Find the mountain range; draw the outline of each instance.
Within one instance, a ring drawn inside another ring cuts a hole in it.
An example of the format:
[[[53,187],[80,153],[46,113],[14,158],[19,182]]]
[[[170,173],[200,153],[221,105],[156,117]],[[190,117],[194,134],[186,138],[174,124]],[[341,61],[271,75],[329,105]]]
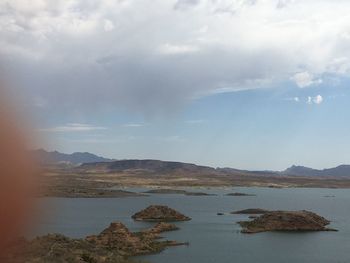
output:
[[[56,151],[49,152],[42,149],[31,151],[40,164],[47,165],[68,164],[76,166],[79,165],[79,169],[106,172],[120,172],[130,170],[161,174],[185,173],[208,174],[234,174],[260,176],[293,176],[304,177],[345,178],[350,178],[350,165],[342,165],[332,168],[324,169],[320,170],[307,167],[294,165],[283,171],[253,171],[230,168],[216,168],[188,163],[156,160],[147,159],[141,160],[119,160],[109,159],[86,152],[77,152],[70,154],[61,153]]]
[[[319,177],[340,177],[338,178],[346,177],[350,177],[350,165],[342,165],[332,168],[324,169],[320,170],[302,166],[298,166],[294,165],[282,172],[282,174],[286,175],[297,176]]]
[[[75,152],[71,154],[67,154],[58,152],[59,151],[54,151],[50,152],[42,149],[37,149],[39,150],[34,150],[30,151],[30,152],[39,163],[43,165],[64,164],[79,165],[85,163],[106,162],[110,162],[114,160],[102,157],[86,152]]]

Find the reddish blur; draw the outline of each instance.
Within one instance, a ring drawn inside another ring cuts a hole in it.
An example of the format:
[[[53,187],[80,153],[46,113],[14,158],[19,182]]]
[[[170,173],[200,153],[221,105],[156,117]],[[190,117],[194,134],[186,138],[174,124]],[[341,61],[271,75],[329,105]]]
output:
[[[27,142],[26,138],[27,134],[25,129],[18,123],[19,119],[15,115],[14,111],[15,107],[9,103],[9,99],[4,97],[0,87],[0,178],[0,258],[5,252],[6,243],[22,235],[31,215],[34,192],[36,169],[26,149]]]

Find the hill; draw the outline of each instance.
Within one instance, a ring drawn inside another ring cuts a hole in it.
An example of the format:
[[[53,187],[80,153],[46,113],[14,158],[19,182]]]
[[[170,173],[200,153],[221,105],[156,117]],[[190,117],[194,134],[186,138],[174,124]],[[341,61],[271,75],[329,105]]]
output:
[[[87,171],[111,172],[134,171],[141,171],[145,173],[165,174],[180,173],[194,173],[215,174],[220,172],[215,169],[211,167],[205,166],[201,166],[189,163],[166,161],[154,160],[148,159],[142,160],[133,160],[119,160],[111,162],[85,163],[78,168]]]
[[[282,174],[286,175],[295,176],[318,177],[330,177],[349,178],[350,176],[350,165],[341,165],[333,168],[323,169],[322,170],[314,169],[302,166],[297,166],[293,165],[293,166],[289,168],[282,172]]]

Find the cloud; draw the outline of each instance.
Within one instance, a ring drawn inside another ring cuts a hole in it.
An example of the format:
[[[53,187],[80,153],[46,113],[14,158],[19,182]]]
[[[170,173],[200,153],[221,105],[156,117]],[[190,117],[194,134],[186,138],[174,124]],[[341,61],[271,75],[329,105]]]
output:
[[[301,73],[297,73],[293,76],[292,81],[293,79],[298,86],[298,87],[303,88],[309,87],[309,86],[317,84],[321,84],[322,82],[322,80],[320,79],[315,79],[315,77],[311,74],[308,72],[299,72]]]
[[[107,128],[105,127],[95,126],[87,124],[73,123],[68,124],[63,126],[58,126],[50,128],[39,129],[38,131],[43,132],[83,132],[99,130],[106,130]]]
[[[203,0],[174,1],[170,0],[89,1],[79,0],[34,0],[30,2],[22,0],[0,1],[0,58],[3,70],[9,72],[8,77],[19,94],[23,94],[23,103],[41,98],[37,105],[45,105],[45,112],[39,107],[33,107],[42,114],[51,115],[79,114],[86,115],[113,107],[147,115],[172,114],[195,98],[214,95],[220,92],[230,92],[274,86],[292,79],[300,87],[309,87],[319,84],[324,77],[348,78],[350,71],[350,21],[348,17],[350,1],[302,0],[287,1]]]
[[[145,124],[139,123],[127,123],[129,124],[124,124],[123,127],[130,128],[136,128],[145,126]]]
[[[298,102],[296,103],[300,102],[300,98],[298,97],[290,97],[292,98],[288,98],[284,99],[287,101]]]
[[[199,4],[200,2],[200,0],[177,0],[177,1],[174,6],[175,11],[176,10],[180,10],[195,6]]]
[[[287,6],[293,2],[293,0],[279,0],[276,7],[278,8],[278,9],[287,7]]]
[[[307,99],[307,104],[321,104],[323,101],[324,100],[322,96],[320,95],[318,95],[314,97],[309,96]]]
[[[162,54],[170,55],[183,54],[196,52],[199,50],[198,47],[189,45],[174,45],[167,43],[168,44],[161,45],[159,48],[159,52]]]
[[[313,102],[316,104],[321,104],[323,101],[323,97],[320,95],[316,95],[318,96],[314,97]]]
[[[218,14],[222,13],[223,14],[236,15],[246,7],[253,6],[257,4],[258,0],[246,0],[230,1],[223,0],[215,2],[217,5],[214,10],[214,13]]]
[[[112,31],[115,27],[112,21],[111,21],[107,19],[104,21],[104,30],[107,32]]]

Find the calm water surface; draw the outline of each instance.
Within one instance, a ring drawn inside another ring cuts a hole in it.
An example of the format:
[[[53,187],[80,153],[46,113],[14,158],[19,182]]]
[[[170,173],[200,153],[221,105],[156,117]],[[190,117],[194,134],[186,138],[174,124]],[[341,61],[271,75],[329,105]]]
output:
[[[237,188],[233,189],[221,189],[199,190],[202,192],[215,193],[219,196],[199,196],[165,195],[154,194],[147,197],[114,198],[98,199],[47,198],[40,200],[45,216],[38,225],[35,235],[57,232],[72,237],[83,237],[87,235],[99,233],[113,221],[120,221],[127,225],[133,232],[154,225],[150,223],[134,222],[129,216],[151,204],[162,204],[167,205],[191,217],[192,221],[177,223],[180,227],[179,231],[163,233],[167,239],[190,242],[189,246],[168,248],[160,254],[142,257],[141,258],[154,263],[233,263],[257,263],[261,262],[278,263],[295,263],[299,262],[318,263],[345,263],[350,261],[350,190],[336,189],[282,189],[260,188]],[[246,215],[230,215],[229,212],[248,208],[255,208],[297,210],[305,209],[313,211],[332,221],[331,227],[337,228],[340,232],[290,233],[264,233],[249,235],[240,233],[240,227],[235,222],[247,219]],[[236,197],[225,196],[225,194],[232,191],[256,194],[258,196]],[[225,216],[217,216],[217,212],[224,212]],[[141,191],[145,189],[131,189],[135,191]],[[336,196],[329,198],[324,196]]]

